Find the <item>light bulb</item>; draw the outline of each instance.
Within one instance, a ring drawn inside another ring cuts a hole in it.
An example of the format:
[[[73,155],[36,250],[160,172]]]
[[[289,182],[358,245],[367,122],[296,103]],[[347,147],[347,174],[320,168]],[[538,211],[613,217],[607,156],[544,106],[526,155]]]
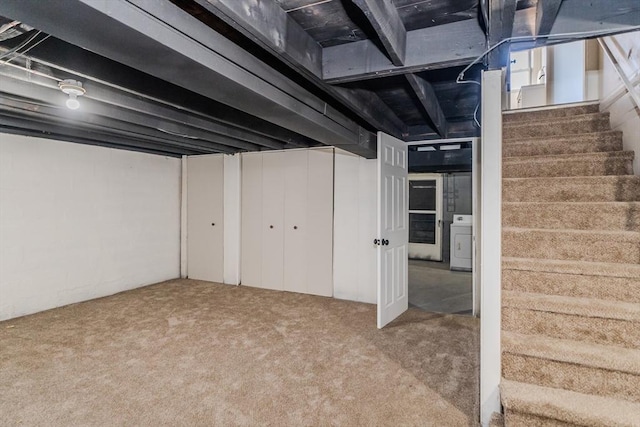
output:
[[[78,109],[80,107],[80,103],[77,98],[78,97],[74,94],[69,94],[69,99],[66,100],[66,104],[67,108],[74,110]]]

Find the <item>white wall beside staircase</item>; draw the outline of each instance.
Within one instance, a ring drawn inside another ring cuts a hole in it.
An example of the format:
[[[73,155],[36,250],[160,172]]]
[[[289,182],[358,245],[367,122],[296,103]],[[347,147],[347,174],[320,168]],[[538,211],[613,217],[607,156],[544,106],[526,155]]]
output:
[[[601,110],[610,112],[612,130],[623,131],[623,145],[625,150],[631,150],[635,151],[634,170],[635,175],[640,175],[640,108],[635,105],[632,98],[626,90],[614,67],[605,55],[602,55],[601,104]],[[617,48],[612,51],[626,75],[630,81],[635,83],[635,89],[640,95],[640,31],[610,37]]]

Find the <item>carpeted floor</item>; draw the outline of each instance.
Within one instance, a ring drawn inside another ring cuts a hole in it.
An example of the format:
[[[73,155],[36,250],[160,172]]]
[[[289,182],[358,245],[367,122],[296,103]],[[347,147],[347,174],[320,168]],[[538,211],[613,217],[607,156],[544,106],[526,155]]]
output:
[[[477,425],[478,399],[478,320],[471,317],[433,314],[411,309],[381,332],[375,328],[375,306],[320,297],[184,280],[176,280],[0,323],[0,425],[58,426],[157,425],[386,426],[456,426]]]

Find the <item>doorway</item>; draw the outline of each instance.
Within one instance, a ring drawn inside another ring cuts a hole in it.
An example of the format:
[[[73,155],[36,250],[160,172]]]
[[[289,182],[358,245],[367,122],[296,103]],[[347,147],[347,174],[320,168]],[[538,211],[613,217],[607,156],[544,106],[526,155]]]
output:
[[[425,311],[450,314],[473,315],[473,264],[473,187],[472,162],[473,140],[455,140],[425,141],[411,144],[409,151],[409,232],[408,271],[409,305]]]
[[[442,183],[443,179],[442,174],[414,174],[408,175],[409,187],[409,258],[434,261],[442,261]]]

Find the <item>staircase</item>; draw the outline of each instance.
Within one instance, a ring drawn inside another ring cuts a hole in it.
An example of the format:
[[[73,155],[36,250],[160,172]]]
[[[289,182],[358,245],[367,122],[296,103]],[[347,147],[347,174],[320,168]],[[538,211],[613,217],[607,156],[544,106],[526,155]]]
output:
[[[633,152],[623,152],[621,134],[610,130],[608,113],[599,113],[597,104],[583,104],[567,107],[508,113],[503,116],[503,200],[502,399],[506,426],[640,426],[640,176],[632,176]]]

